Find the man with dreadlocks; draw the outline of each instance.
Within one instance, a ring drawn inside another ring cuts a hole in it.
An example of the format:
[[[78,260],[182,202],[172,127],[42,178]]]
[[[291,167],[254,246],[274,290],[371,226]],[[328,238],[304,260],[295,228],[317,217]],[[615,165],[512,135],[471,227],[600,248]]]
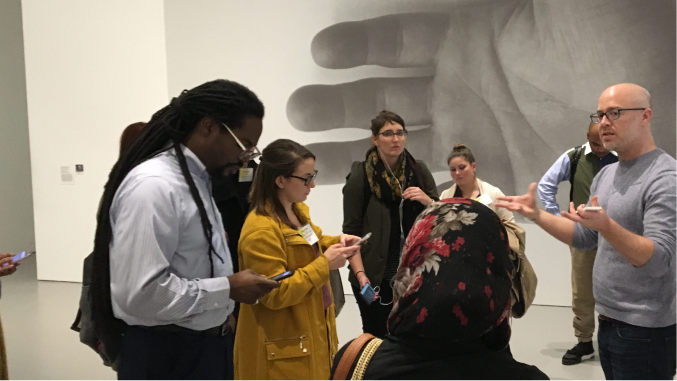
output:
[[[233,81],[215,80],[184,92],[155,114],[132,145],[123,153],[111,171],[100,208],[94,248],[91,292],[94,328],[105,350],[118,360],[118,378],[126,379],[224,379],[232,374],[232,363],[227,363],[229,347],[225,336],[231,334],[226,323],[236,301],[252,304],[279,285],[250,270],[233,274],[231,258],[226,242],[223,223],[212,198],[211,174],[234,172],[259,153],[255,146],[261,134],[264,108],[257,96],[247,88]]]

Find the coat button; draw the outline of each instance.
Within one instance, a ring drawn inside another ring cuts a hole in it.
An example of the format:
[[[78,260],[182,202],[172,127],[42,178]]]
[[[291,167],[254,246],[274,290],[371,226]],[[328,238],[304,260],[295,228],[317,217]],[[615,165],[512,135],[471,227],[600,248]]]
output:
[[[303,350],[303,353],[307,353],[307,349],[305,347]]]

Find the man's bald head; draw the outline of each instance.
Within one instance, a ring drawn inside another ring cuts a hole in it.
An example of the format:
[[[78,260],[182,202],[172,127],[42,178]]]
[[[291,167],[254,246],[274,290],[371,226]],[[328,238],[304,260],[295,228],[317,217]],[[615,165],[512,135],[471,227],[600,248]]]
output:
[[[600,100],[604,97],[612,97],[618,101],[624,101],[629,102],[622,107],[629,108],[651,108],[651,96],[648,90],[636,84],[630,83],[624,83],[611,86],[602,93]]]
[[[597,133],[599,129],[599,123],[594,123],[592,122],[589,124],[588,133]]]
[[[608,87],[599,98],[597,115],[614,111],[613,121],[606,115],[599,120],[599,133],[605,148],[618,152],[620,160],[629,160],[648,150],[655,148],[650,128],[652,116],[650,93],[644,88],[636,84],[628,83],[622,83]]]

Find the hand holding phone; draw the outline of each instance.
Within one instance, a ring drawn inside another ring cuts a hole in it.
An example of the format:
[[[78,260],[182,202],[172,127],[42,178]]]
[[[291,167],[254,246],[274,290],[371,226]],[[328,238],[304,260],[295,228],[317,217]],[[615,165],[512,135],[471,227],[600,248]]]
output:
[[[5,263],[4,262],[3,267],[8,265],[11,264],[9,263],[14,264],[20,261],[33,254],[33,252],[26,251],[22,251],[22,252],[12,257],[12,258],[11,262]]]
[[[585,209],[583,210],[588,211],[601,211],[602,209],[602,207],[598,206],[587,206],[583,208]]]
[[[21,252],[13,257],[12,258],[12,263],[15,263],[26,258],[27,257],[33,254],[32,252],[24,251]]]
[[[365,244],[371,236],[372,234],[373,233],[369,232],[357,242],[353,245],[351,246],[361,246]]]
[[[284,279],[291,277],[294,274],[295,270],[289,270],[269,278],[271,280],[273,280],[279,282]]]
[[[354,244],[349,247],[363,246],[368,240],[371,236],[372,234],[371,232],[367,233],[367,234]],[[352,258],[353,255],[357,254],[357,250],[356,252],[348,257],[348,259]]]
[[[375,290],[373,289],[369,283],[367,283],[363,288],[360,293],[365,302],[369,305],[373,302],[376,294]]]

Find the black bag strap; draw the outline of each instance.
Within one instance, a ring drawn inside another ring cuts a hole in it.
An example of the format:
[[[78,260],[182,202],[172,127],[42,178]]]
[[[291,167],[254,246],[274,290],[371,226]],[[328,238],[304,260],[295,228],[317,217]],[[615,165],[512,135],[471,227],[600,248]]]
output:
[[[366,173],[366,162],[361,162],[357,161],[353,163],[353,169],[356,168],[356,165],[361,165],[363,170],[363,193],[362,214],[363,219],[366,213],[371,196],[371,190]],[[353,170],[346,176],[346,182],[352,174]]]
[[[362,217],[364,220],[371,196],[371,189],[368,180],[366,172],[366,161],[362,163],[363,167],[363,171],[364,175],[363,182],[363,194]]]
[[[70,329],[76,332],[80,332],[81,328],[80,326],[80,322],[82,317],[82,313],[81,309],[78,309],[76,317],[74,322],[71,326]]]
[[[570,164],[570,171],[571,175],[569,180],[571,185],[570,194],[570,201],[573,201],[574,179],[577,167],[581,157],[584,146],[582,145],[575,148],[573,152]]]

